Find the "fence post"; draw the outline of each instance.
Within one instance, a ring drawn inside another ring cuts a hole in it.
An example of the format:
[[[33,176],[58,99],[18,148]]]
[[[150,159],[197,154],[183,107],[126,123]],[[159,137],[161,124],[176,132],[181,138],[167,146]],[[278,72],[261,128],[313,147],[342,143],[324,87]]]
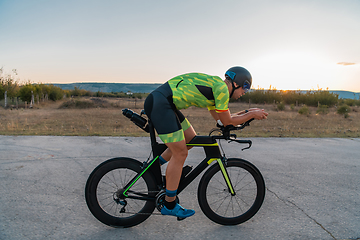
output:
[[[16,102],[16,109],[18,109],[18,97],[15,98]]]
[[[5,109],[7,106],[7,92],[6,90],[4,95],[5,101]]]
[[[33,106],[33,91],[31,91],[31,102],[30,100],[29,108],[32,108]]]

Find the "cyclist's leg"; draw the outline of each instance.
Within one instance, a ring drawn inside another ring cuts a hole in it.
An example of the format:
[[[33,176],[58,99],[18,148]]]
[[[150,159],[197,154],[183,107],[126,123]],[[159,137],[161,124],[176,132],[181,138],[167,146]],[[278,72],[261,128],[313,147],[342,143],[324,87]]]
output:
[[[185,140],[181,140],[183,141],[168,143],[166,144],[168,148],[171,152],[171,157],[168,163],[168,165],[166,169],[166,189],[170,191],[176,191],[178,187],[181,175],[183,165],[186,159],[188,152],[186,145]],[[165,199],[166,201],[171,202],[175,200],[176,199],[176,195],[172,197],[170,196],[166,196]]]
[[[196,133],[192,126],[190,124],[190,127],[184,131],[184,135],[186,143],[189,143],[196,135]],[[161,156],[165,161],[169,161],[171,157],[172,154],[169,148],[168,147],[161,155]],[[193,147],[191,146],[187,146],[187,149],[189,150]]]
[[[177,216],[183,218],[193,215],[195,211],[182,208],[181,206],[174,201],[171,202],[172,199],[176,200],[176,193],[181,175],[183,163],[184,163],[187,156],[187,150],[184,132],[182,128],[180,120],[173,106],[162,92],[158,91],[155,91],[149,95],[145,101],[144,107],[147,115],[151,120],[161,140],[167,145],[171,155],[168,168],[166,175],[167,180],[166,183],[166,192],[165,205],[162,210],[162,214]]]
[[[196,133],[192,126],[191,126],[186,130],[184,131],[184,135],[186,143],[189,143],[196,135]],[[168,162],[170,159],[172,155],[172,153],[168,147],[161,155],[161,156],[164,160]],[[187,146],[187,148],[189,151],[192,147],[191,146]]]
[[[184,131],[184,134],[186,143],[189,143],[196,135],[196,133],[193,127],[192,126],[191,124],[189,127],[189,128]],[[189,150],[193,147],[191,146],[187,146],[187,149]]]
[[[188,150],[192,147],[186,147],[186,143],[190,142],[196,135],[195,131],[189,122],[180,111],[176,110],[175,113],[177,117],[181,123],[181,126],[184,132],[184,140],[177,142],[170,142],[166,144],[168,148],[162,156],[165,160],[169,161],[166,171],[166,189],[173,191],[177,189],[181,176],[181,171],[179,171],[183,166],[185,161],[188,154]],[[164,198],[168,201],[174,201],[176,197],[168,197]]]
[[[159,136],[163,142],[167,145],[168,149],[168,156],[171,163],[170,166],[170,176],[167,174],[166,184],[170,189],[167,190],[175,191],[177,189],[181,174],[183,164],[187,156],[187,150],[184,133],[181,124],[179,117],[185,119],[185,118],[178,110],[174,111],[173,107],[163,93],[155,91],[150,94],[145,101],[144,107],[147,115],[151,120]]]
[[[186,145],[185,139],[178,142],[170,142],[166,143],[172,154],[166,170],[166,189],[165,202],[163,207],[160,212],[164,215],[168,215],[177,216],[179,220],[184,218],[189,217],[195,214],[195,211],[190,209],[186,209],[179,205],[176,201],[176,196],[179,183],[181,177],[182,169],[184,163],[187,156],[188,151]]]
[[[186,143],[188,143],[196,136],[196,132],[195,131],[190,123],[185,117],[179,110],[176,110],[175,112],[178,118],[181,123],[181,126],[184,132],[184,135]],[[161,156],[165,161],[169,161],[171,157],[172,153],[171,153],[170,149],[166,149],[161,155]],[[188,150],[192,148],[188,146],[187,148]]]
[[[175,112],[181,124],[181,126],[184,132],[184,135],[186,143],[189,143],[196,135],[196,133],[192,126],[186,117],[178,110],[175,111]],[[188,149],[191,149],[193,147],[188,147]]]

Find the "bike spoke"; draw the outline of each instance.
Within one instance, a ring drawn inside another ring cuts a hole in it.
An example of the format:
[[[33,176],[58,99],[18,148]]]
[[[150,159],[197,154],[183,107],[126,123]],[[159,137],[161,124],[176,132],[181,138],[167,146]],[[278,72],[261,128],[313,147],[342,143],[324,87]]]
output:
[[[229,178],[233,186],[234,192],[235,190],[235,195],[230,195],[229,188],[220,169],[218,169],[210,179],[207,187],[206,196],[207,201],[210,208],[216,215],[225,218],[233,219],[234,218],[238,218],[244,214],[250,209],[251,209],[256,199],[257,193],[257,188],[256,181],[253,175],[247,170],[237,165],[230,165],[226,167]]]
[[[126,202],[126,206],[122,205],[114,199],[114,194],[124,186],[134,177],[136,173],[131,172],[126,169],[117,169],[106,174],[99,183],[97,191],[98,199],[100,205],[105,211],[114,216],[130,215],[132,214],[128,212],[136,212],[141,210],[146,202],[144,200],[127,198]],[[146,197],[149,196],[149,191],[143,191],[146,187],[146,185],[142,179],[140,178],[137,183],[136,182],[130,191],[129,189],[129,193],[142,197]],[[124,209],[125,212],[120,213],[120,209]]]

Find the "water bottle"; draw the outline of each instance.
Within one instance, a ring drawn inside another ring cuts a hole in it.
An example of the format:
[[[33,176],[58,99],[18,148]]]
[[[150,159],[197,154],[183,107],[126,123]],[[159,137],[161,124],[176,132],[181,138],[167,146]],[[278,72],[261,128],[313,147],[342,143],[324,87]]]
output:
[[[141,128],[144,128],[147,122],[147,120],[131,110],[126,108],[126,109],[121,110],[123,111],[123,115],[130,119],[133,122],[138,126]]]

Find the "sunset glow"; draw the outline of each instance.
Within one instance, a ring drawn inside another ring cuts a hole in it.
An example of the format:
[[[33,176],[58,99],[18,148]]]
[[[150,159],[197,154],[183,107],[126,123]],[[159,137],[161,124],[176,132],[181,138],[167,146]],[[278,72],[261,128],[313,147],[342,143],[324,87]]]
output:
[[[253,87],[269,88],[270,85],[278,89],[317,89],[344,90],[360,92],[360,1],[356,0],[333,1],[325,0],[313,1],[309,0],[297,1],[278,0],[270,1],[261,0],[251,1],[197,1],[192,0],[176,1],[84,1],[80,0],[70,1],[33,1],[18,0],[14,1],[0,1],[0,66],[6,74],[12,73],[13,68],[17,70],[16,78],[20,80],[45,83],[101,82],[117,83],[162,83],[175,76],[188,72],[202,72],[224,78],[225,71],[232,66],[244,66],[253,74]]]

